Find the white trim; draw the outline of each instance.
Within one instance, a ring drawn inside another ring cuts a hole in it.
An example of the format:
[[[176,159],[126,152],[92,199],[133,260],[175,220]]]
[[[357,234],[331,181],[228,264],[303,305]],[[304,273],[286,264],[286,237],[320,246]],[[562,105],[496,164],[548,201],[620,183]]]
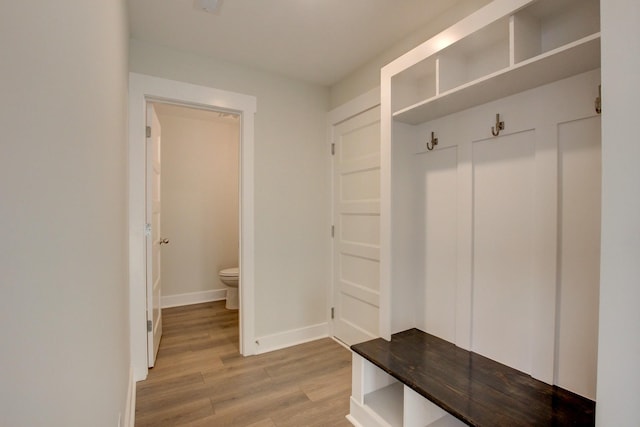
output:
[[[127,396],[123,424],[121,424],[125,427],[134,427],[135,423],[135,417],[136,395],[136,383],[134,379],[134,372],[133,365],[130,365],[129,378]]]
[[[350,399],[350,412],[347,418],[354,426],[376,426],[385,427],[390,426],[382,417],[366,405],[360,405],[352,396]],[[362,420],[361,424],[356,420]]]
[[[346,418],[353,426],[358,427],[364,427],[359,423],[349,414],[345,416],[347,417]]]
[[[256,338],[257,349],[256,354],[260,354],[289,347],[308,342],[328,337],[328,323],[323,323],[315,325],[287,331]]]
[[[338,339],[334,336],[331,336],[332,339],[337,343],[346,349],[346,350],[351,351],[350,346]]]
[[[211,290],[171,295],[164,295],[161,299],[161,308],[166,308],[190,305],[208,302],[224,300],[226,299],[227,289],[215,289]]]
[[[327,120],[330,127],[335,125],[352,117],[380,105],[380,87],[378,86],[363,94],[343,104],[328,112]]]
[[[136,381],[145,379],[148,373],[146,343],[145,238],[144,234],[145,214],[145,115],[147,100],[178,103],[191,106],[236,112],[241,114],[240,174],[240,256],[239,265],[242,277],[242,287],[240,291],[240,352],[244,355],[255,354],[254,322],[255,312],[254,289],[255,268],[254,221],[254,119],[257,101],[255,97],[237,93],[129,72],[129,278],[130,300],[130,335],[131,357]]]

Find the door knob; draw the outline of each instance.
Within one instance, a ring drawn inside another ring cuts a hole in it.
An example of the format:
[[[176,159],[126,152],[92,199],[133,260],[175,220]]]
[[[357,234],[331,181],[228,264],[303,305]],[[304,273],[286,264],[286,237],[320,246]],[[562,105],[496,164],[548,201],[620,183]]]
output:
[[[166,239],[161,239],[159,243],[160,245],[165,244],[169,244],[169,240],[165,238]]]

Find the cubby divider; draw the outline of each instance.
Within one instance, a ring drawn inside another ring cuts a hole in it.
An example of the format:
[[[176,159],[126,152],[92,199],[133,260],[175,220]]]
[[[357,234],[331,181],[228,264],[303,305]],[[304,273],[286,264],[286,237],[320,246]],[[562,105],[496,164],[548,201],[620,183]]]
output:
[[[490,22],[480,30],[472,33],[393,76],[391,80],[392,90],[392,110],[396,120],[411,124],[416,124],[551,82],[600,67],[599,0],[537,0],[524,7]]]

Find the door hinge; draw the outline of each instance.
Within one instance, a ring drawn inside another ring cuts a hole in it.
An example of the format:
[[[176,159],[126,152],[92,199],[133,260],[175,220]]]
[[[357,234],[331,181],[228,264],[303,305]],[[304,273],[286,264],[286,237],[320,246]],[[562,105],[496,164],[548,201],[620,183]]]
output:
[[[152,320],[147,320],[147,332],[152,332],[153,330],[153,325]]]
[[[335,317],[335,308],[333,307],[331,307],[331,319],[334,319]]]
[[[335,145],[336,145],[335,143],[331,143],[331,155],[335,155]]]
[[[331,225],[331,237],[334,238],[335,234],[335,226],[333,225]]]
[[[146,126],[146,137],[149,138],[151,137],[151,128],[150,126]]]
[[[147,223],[145,225],[144,232],[146,237],[151,236],[151,230],[152,232],[151,225],[152,224]]]

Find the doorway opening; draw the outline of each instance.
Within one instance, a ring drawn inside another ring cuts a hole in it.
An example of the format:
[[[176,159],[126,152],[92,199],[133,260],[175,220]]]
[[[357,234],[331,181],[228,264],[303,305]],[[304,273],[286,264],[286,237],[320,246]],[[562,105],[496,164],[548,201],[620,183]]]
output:
[[[148,292],[147,310],[158,299],[160,307],[154,307],[152,323],[153,331],[149,332],[148,349],[157,348],[162,328],[161,309],[222,300],[226,300],[226,309],[235,310],[240,309],[238,288],[239,282],[239,168],[240,114],[166,103],[152,102],[147,105],[147,124],[152,123],[150,135],[159,138],[159,149],[156,156],[148,146],[147,173],[147,222],[152,225],[147,245],[148,266],[147,270]],[[149,351],[148,364],[152,366],[157,353]],[[148,215],[153,210],[158,210],[157,215]],[[157,121],[148,119],[155,114]],[[155,144],[153,137],[147,144]],[[233,340],[238,341],[237,333]],[[154,263],[160,264],[152,269]]]
[[[148,373],[147,330],[147,313],[149,309],[147,300],[146,271],[146,173],[146,111],[148,102],[168,104],[237,115],[239,119],[239,228],[238,268],[240,268],[242,285],[239,290],[239,350],[242,355],[255,354],[254,311],[254,182],[254,116],[256,109],[256,97],[134,73],[130,73],[129,92],[129,266],[131,359],[134,379],[138,381],[145,379]]]

